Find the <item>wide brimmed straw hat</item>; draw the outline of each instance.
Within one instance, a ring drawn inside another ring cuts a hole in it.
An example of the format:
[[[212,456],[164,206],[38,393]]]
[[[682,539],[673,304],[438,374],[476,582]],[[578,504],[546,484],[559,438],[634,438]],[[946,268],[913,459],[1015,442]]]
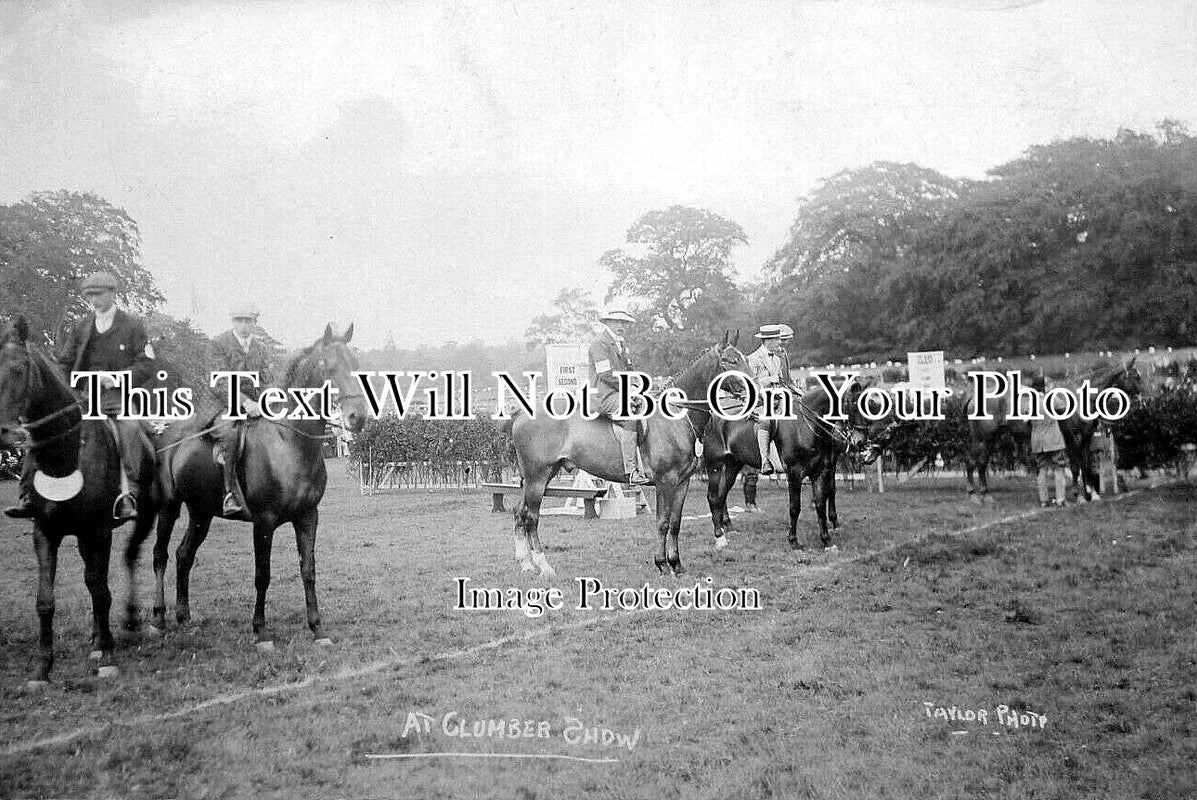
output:
[[[782,326],[778,324],[768,324],[760,326],[758,331],[754,336],[759,339],[768,339],[779,338],[783,335],[782,330]]]

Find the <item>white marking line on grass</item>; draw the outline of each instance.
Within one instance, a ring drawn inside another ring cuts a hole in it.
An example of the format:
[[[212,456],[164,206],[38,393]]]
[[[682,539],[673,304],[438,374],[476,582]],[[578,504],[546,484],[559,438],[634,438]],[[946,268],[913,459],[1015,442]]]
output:
[[[364,758],[376,760],[409,759],[439,757],[492,758],[535,759],[555,759],[591,763],[618,763],[620,759],[612,758],[590,758],[561,754],[529,754],[495,753],[445,752],[432,752],[434,753],[388,754],[365,754]]]
[[[45,738],[5,746],[0,752],[4,756],[20,754],[44,747],[67,743],[80,738],[103,733],[115,727],[129,727],[152,724],[191,715],[213,707],[232,704],[250,698],[300,690],[316,684],[362,677],[387,670],[466,657],[521,641],[531,642],[560,631],[569,631],[611,621],[620,620],[646,612],[647,607],[596,616],[492,639],[473,646],[422,657],[398,657],[380,660],[352,668],[345,668],[328,676],[312,676],[300,681],[224,694],[171,711],[117,720],[102,725],[83,727]],[[910,541],[836,560],[828,564],[803,568],[795,578],[819,572],[829,572],[865,559],[893,552],[905,546],[919,542],[935,534],[927,534]],[[1053,509],[1034,510],[939,535],[958,537],[993,527],[1036,517]],[[1141,494],[1144,490],[1134,491],[1113,496],[1115,501]],[[1156,489],[1184,481],[1177,481],[1150,487]]]

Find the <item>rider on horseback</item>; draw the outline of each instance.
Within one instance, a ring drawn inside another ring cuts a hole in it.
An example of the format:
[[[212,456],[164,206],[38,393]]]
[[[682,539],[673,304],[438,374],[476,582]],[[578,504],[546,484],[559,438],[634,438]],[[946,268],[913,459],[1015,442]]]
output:
[[[80,288],[92,312],[75,325],[58,359],[69,380],[72,372],[92,371],[131,372],[131,385],[139,386],[147,382],[153,374],[153,357],[142,320],[116,306],[117,278],[109,272],[99,271],[86,278]],[[136,476],[130,474],[129,466],[138,463],[139,449],[150,446],[140,423],[133,420],[115,420],[112,416],[120,413],[121,393],[110,378],[100,380],[101,392],[101,412],[105,415],[116,444],[121,463],[120,492],[113,506],[113,518],[123,522],[137,517],[135,497],[138,492]],[[34,460],[27,455],[20,482],[20,503],[3,511],[8,517],[33,518],[36,509],[33,499]]]
[[[620,403],[619,381],[615,373],[633,370],[629,349],[625,339],[626,333],[635,320],[625,309],[608,309],[600,318],[602,330],[589,346],[590,386],[598,394],[598,413],[611,419],[614,433],[620,445],[625,472],[631,485],[646,485],[651,483],[640,469],[637,453],[637,421],[633,419],[619,419]]]
[[[240,409],[251,418],[261,416],[258,400],[263,388],[271,383],[271,355],[267,344],[252,332],[258,320],[258,309],[248,305],[239,305],[231,311],[232,329],[224,332],[212,341],[209,360],[213,371],[257,372],[259,380],[257,387],[249,379],[240,379],[238,386]],[[241,423],[223,419],[223,400],[218,409],[214,409],[215,403],[206,404],[200,422],[200,429],[216,426],[208,435],[214,442],[213,455],[223,469],[225,492],[222,507],[222,516],[234,519],[249,520],[236,475],[237,442],[242,428]]]
[[[785,387],[800,397],[802,393],[791,379],[788,355],[783,344],[792,337],[792,329],[782,324],[768,324],[760,326],[755,338],[762,340],[761,346],[746,358],[758,388],[762,393],[769,388],[779,386]],[[760,475],[774,474],[775,470],[769,455],[771,439],[770,421],[760,419],[764,401],[763,396],[753,414],[761,462]]]

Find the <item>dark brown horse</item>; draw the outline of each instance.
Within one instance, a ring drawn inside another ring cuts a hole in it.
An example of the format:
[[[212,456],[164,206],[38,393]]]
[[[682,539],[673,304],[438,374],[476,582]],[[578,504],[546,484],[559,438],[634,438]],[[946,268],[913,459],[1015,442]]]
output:
[[[35,464],[33,538],[39,571],[36,606],[40,625],[40,661],[30,685],[46,683],[54,663],[53,619],[55,608],[54,588],[59,548],[65,536],[75,535],[84,565],[84,581],[93,601],[92,659],[99,662],[99,674],[106,677],[118,673],[111,660],[114,643],[109,620],[111,601],[108,576],[113,530],[121,524],[113,519],[113,505],[120,491],[120,462],[115,440],[107,420],[82,420],[83,412],[58,365],[29,345],[27,322],[22,318],[6,326],[0,342],[0,421],[9,437],[16,426],[24,429],[28,438],[27,455]],[[127,627],[135,630],[139,621],[134,574],[141,546],[153,526],[157,503],[154,478],[154,456],[148,439],[136,423],[122,422],[122,435],[139,436],[144,442],[139,463],[127,465],[138,479],[137,518],[125,550],[124,564],[128,573]],[[45,498],[47,494],[64,498],[56,502]]]
[[[992,503],[987,482],[987,474],[990,457],[1002,434],[1008,434],[1014,439],[1019,456],[1026,459],[1030,456],[1030,422],[1008,418],[1010,388],[1001,395],[986,398],[985,411],[992,419],[972,419],[970,410],[973,404],[971,392],[965,394],[965,401],[958,406],[958,413],[971,415],[967,422],[969,443],[965,453],[965,472],[970,500],[975,503]],[[1099,479],[1092,467],[1091,440],[1099,420],[1085,422],[1076,415],[1060,422],[1068,457],[1079,496],[1087,500],[1097,494]],[[1141,393],[1142,379],[1134,365],[1133,355],[1127,362],[1110,370],[1096,372],[1090,379],[1093,390],[1100,391],[1109,388],[1121,389],[1133,398]],[[978,479],[974,486],[974,469]]]
[[[772,437],[787,473],[790,519],[788,538],[791,548],[802,549],[796,534],[801,507],[801,484],[804,477],[810,480],[812,491],[812,502],[819,521],[821,545],[825,548],[831,545],[828,523],[837,531],[839,527],[835,498],[835,470],[839,458],[848,448],[849,441],[856,445],[863,442],[864,420],[859,411],[860,384],[853,383],[845,397],[848,426],[835,426],[823,419],[830,409],[829,395],[822,386],[812,387],[795,405],[795,418],[775,420]],[[730,519],[727,509],[727,495],[744,465],[760,468],[760,456],[753,422],[745,420],[718,420],[709,428],[705,437],[703,455],[708,471],[708,503],[717,544],[724,540]]]
[[[515,557],[525,572],[538,567],[542,575],[554,575],[542,549],[538,534],[540,508],[546,486],[564,465],[572,464],[594,476],[618,483],[625,475],[620,448],[608,418],[586,419],[579,416],[557,421],[542,413],[534,417],[519,415],[514,418],[511,429],[518,467],[523,478],[524,493],[515,510]],[[705,399],[710,384],[723,370],[748,371],[745,358],[726,334],[721,342],[704,350],[673,382],[691,402],[683,419],[672,420],[658,414],[645,421],[640,449],[655,478],[657,524],[660,546],[654,561],[660,571],[680,575],[684,572],[680,557],[678,535],[690,477],[698,465],[694,447],[712,415]]]
[[[253,526],[256,600],[253,622],[255,640],[263,650],[271,646],[265,619],[265,599],[271,576],[270,562],[274,531],[288,521],[294,526],[305,593],[308,625],[316,641],[329,643],[322,629],[315,588],[315,546],[319,504],[325,490],[327,476],[323,455],[327,415],[332,414],[318,399],[311,403],[322,419],[274,421],[259,417],[246,423],[245,440],[238,465]],[[220,514],[224,492],[221,467],[215,462],[211,443],[195,435],[194,425],[169,430],[160,440],[160,477],[163,499],[154,552],[154,569],[156,580],[155,625],[165,630],[164,576],[171,533],[184,504],[188,509],[188,528],[176,551],[176,619],[182,625],[190,620],[189,577],[197,550],[206,538],[212,519]],[[289,389],[316,388],[328,381],[338,390],[344,428],[358,432],[366,422],[364,400],[353,372],[358,366],[347,346],[353,331],[352,324],[343,336],[334,336],[330,325],[322,338],[295,357],[288,366],[284,387]],[[292,399],[288,408],[299,408]]]

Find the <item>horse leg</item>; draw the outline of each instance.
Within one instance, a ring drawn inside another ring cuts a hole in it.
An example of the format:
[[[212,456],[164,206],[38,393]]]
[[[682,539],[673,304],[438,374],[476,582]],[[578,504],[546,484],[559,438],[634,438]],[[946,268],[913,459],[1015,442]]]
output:
[[[265,616],[266,594],[271,580],[271,561],[273,534],[276,526],[273,520],[266,521],[255,518],[253,537],[255,561],[255,585],[256,595],[253,622],[253,629],[256,643],[259,648],[265,650],[272,649],[273,644],[267,630]]]
[[[670,569],[668,557],[668,547],[667,543],[669,528],[670,512],[674,487],[658,480],[656,495],[657,495],[657,528],[659,540],[658,552],[654,557],[654,563],[661,574],[668,574]]]
[[[78,548],[84,564],[84,580],[92,600],[93,616],[92,650],[90,658],[101,663],[101,676],[115,675],[115,667],[110,666],[114,644],[109,621],[111,602],[111,595],[108,583],[112,530],[106,527],[95,531],[92,536],[78,536]]]
[[[155,594],[152,623],[159,631],[166,631],[164,581],[165,573],[169,558],[168,546],[173,530],[181,511],[181,501],[170,501],[161,509],[157,522],[157,533],[153,553],[153,568],[155,579]]]
[[[518,503],[515,512],[515,535],[516,539],[515,556],[523,572],[538,569],[542,576],[552,577],[556,574],[543,553],[538,533],[540,511],[545,489],[560,465],[553,465],[552,470],[542,475],[525,478],[523,502]]]
[[[36,595],[36,608],[39,619],[39,663],[33,678],[29,682],[31,686],[43,685],[47,683],[54,663],[54,648],[53,619],[55,611],[54,589],[57,565],[58,551],[61,540],[57,535],[50,535],[45,532],[40,524],[35,524],[34,543],[39,568],[38,587]]]
[[[823,496],[825,501],[826,511],[826,518],[830,523],[833,530],[838,531],[839,527],[836,506],[836,494],[835,467],[834,462],[829,469],[825,470],[822,477],[823,481]]]
[[[675,577],[679,577],[685,573],[680,557],[679,535],[684,504],[688,493],[689,483],[688,479],[676,486],[669,499],[668,512],[667,561]],[[715,547],[719,548],[718,542]]]
[[[819,533],[822,546],[826,550],[831,544],[831,538],[828,532],[826,489],[826,481],[824,475],[818,474],[810,481],[814,509],[819,522]]]
[[[797,526],[801,509],[801,488],[803,476],[800,466],[787,466],[787,479],[789,499],[789,519],[788,542],[791,548],[797,550],[803,548],[797,537]]]
[[[188,525],[187,530],[176,551],[176,621],[182,626],[191,620],[189,604],[189,579],[197,550],[206,538],[211,524],[212,516],[189,505],[188,512]]]
[[[136,571],[143,543],[154,526],[155,516],[148,508],[141,508],[134,524],[134,529],[126,544],[124,560],[128,583],[124,627],[126,631],[135,632],[139,630],[141,623],[136,578]]]
[[[315,585],[316,571],[314,549],[319,516],[318,508],[312,508],[310,512],[293,522],[300,562],[300,570],[305,592],[307,623],[312,632],[314,641],[319,644],[331,644],[331,640],[326,637],[322,630]]]

